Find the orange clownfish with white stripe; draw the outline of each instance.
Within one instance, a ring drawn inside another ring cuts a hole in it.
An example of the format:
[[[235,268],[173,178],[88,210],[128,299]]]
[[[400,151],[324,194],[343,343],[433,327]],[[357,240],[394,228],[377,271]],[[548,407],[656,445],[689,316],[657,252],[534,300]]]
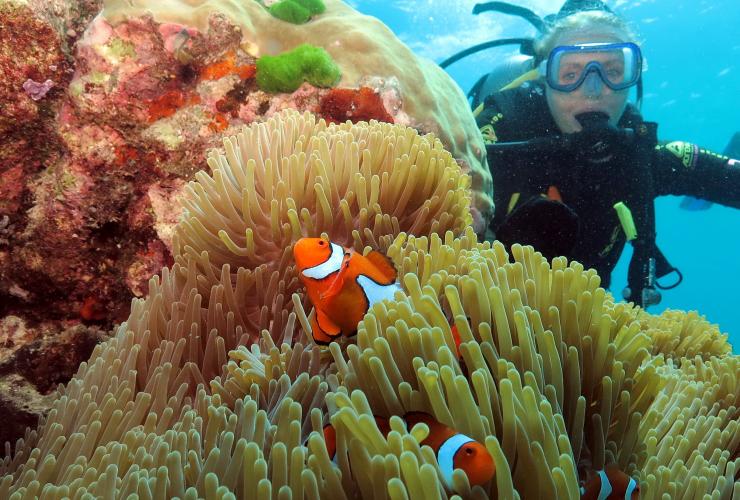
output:
[[[594,474],[581,489],[581,500],[639,500],[640,496],[640,488],[638,483],[631,477],[622,471],[615,465],[610,465]]]
[[[409,430],[418,423],[425,423],[429,429],[429,434],[420,444],[430,446],[435,453],[440,470],[447,485],[451,486],[454,469],[462,469],[467,476],[470,485],[483,485],[492,479],[495,473],[495,465],[492,457],[484,445],[463,434],[441,423],[425,412],[409,412],[402,417],[406,422]],[[336,447],[336,430],[328,423],[323,430],[328,454],[331,459],[335,461]],[[375,416],[376,424],[383,435],[387,437],[390,430],[389,418]]]
[[[376,250],[372,250],[365,256],[351,249],[345,248],[324,238],[302,238],[294,244],[293,252],[300,279],[306,287],[309,298],[315,309],[315,313],[311,323],[314,342],[325,345],[342,335],[351,336],[355,334],[359,323],[372,305],[386,299],[393,299],[395,292],[402,289],[396,281],[397,271],[389,258]]]
[[[434,451],[444,479],[447,485],[452,485],[453,469],[461,469],[467,474],[469,485],[482,485],[489,481],[495,474],[495,465],[492,457],[484,445],[450,427],[444,425],[425,412],[410,412],[403,415],[409,429],[418,423],[425,423],[429,428],[429,434],[420,444],[429,446]]]

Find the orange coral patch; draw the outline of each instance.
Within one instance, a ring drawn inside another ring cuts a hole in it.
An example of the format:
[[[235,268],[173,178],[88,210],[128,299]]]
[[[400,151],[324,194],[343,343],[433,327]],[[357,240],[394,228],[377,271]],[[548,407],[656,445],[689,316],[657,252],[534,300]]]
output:
[[[256,65],[252,64],[250,65],[246,65],[238,66],[235,71],[242,80],[246,80],[251,78],[255,76],[256,72]]]
[[[226,118],[224,114],[220,113],[216,113],[213,115],[213,119],[209,125],[209,129],[214,132],[218,132],[222,131],[228,127],[229,123],[228,119]]]
[[[80,316],[83,320],[90,321],[100,321],[106,318],[106,314],[105,307],[93,296],[89,296],[85,299],[80,311]]]
[[[186,103],[185,93],[178,89],[173,89],[148,102],[149,108],[148,106],[149,124],[163,118],[168,117],[172,115],[181,107]]]
[[[202,100],[198,94],[193,94],[189,95],[181,89],[174,89],[169,91],[154,99],[148,101],[148,122],[152,123],[160,119],[168,117],[177,112],[177,110],[184,106],[199,104]]]
[[[368,121],[373,119],[384,122],[393,123],[393,118],[386,110],[379,94],[369,87],[362,87],[358,89],[343,89],[339,88],[331,89],[322,99],[320,105],[320,115],[329,122],[341,123],[349,120],[353,122]]]
[[[237,74],[243,80],[254,77],[256,70],[256,64],[237,66],[235,53],[231,51],[226,54],[224,59],[211,64],[202,69],[200,75],[202,80],[214,80],[219,79],[230,74]]]
[[[115,149],[115,165],[120,167],[125,165],[130,162],[134,162],[139,159],[139,151],[134,147],[125,145]]]
[[[201,78],[204,80],[214,80],[219,79],[233,72],[233,61],[227,59],[227,60],[220,61],[211,64],[205,67],[201,73]]]

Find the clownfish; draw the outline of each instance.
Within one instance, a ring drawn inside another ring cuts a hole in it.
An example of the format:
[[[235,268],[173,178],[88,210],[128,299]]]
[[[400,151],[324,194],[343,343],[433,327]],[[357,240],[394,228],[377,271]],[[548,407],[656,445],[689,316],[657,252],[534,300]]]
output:
[[[386,299],[392,299],[396,291],[402,290],[396,281],[397,271],[389,258],[378,251],[372,250],[365,256],[322,238],[302,238],[294,244],[293,252],[300,278],[306,288],[308,296],[315,310],[311,323],[314,341],[318,344],[326,345],[341,335],[350,336],[355,334],[359,323],[372,305]]]
[[[434,450],[443,478],[448,485],[452,484],[453,469],[461,469],[466,473],[470,485],[482,485],[489,481],[495,474],[495,465],[492,457],[484,445],[461,433],[452,428],[448,427],[434,419],[431,415],[423,412],[409,412],[404,417],[409,429],[418,423],[425,423],[429,428],[429,434],[420,444],[428,446]]]
[[[418,423],[425,423],[429,428],[429,435],[419,444],[430,446],[434,452],[444,479],[448,486],[452,484],[453,469],[461,469],[466,473],[470,485],[482,485],[489,481],[495,474],[495,465],[492,457],[484,445],[463,434],[437,421],[429,414],[422,412],[410,412],[401,417],[406,421],[409,430]],[[323,427],[324,438],[330,459],[335,460],[336,450],[336,431],[330,423]],[[387,437],[390,430],[389,418],[375,416],[376,424],[383,435]]]
[[[331,460],[336,463],[336,444],[337,440],[335,428],[328,422],[323,428],[323,433],[328,455]],[[389,419],[383,417],[375,416],[376,425],[385,438],[390,431]]]
[[[451,329],[451,333],[455,347],[455,353],[458,360],[462,360],[462,356],[460,352],[461,339],[458,327],[454,322],[451,322],[450,329]]]
[[[456,353],[459,358],[460,354],[460,348],[461,340],[457,325],[452,325],[451,330],[452,335],[456,348]]]
[[[460,353],[461,338],[456,324],[452,323],[450,329],[451,327],[451,333],[455,347],[455,355],[457,359],[461,369],[463,375],[467,378],[469,374],[461,352]]]
[[[615,465],[611,465],[593,475],[581,489],[581,500],[638,500],[640,496],[640,488],[638,483],[631,477],[622,471]]]

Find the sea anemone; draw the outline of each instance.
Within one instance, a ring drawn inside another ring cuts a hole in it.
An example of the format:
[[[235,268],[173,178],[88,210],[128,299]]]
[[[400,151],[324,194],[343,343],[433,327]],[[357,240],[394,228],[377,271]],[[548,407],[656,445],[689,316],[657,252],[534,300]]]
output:
[[[577,497],[583,477],[612,463],[640,481],[644,499],[682,494],[723,499],[739,493],[738,360],[710,341],[684,358],[677,344],[657,342],[660,320],[646,319],[638,307],[616,302],[600,287],[599,275],[561,257],[550,262],[532,248],[514,245],[509,256],[502,244],[479,243],[470,225],[468,180],[435,139],[399,125],[372,123],[330,125],[309,115],[288,112],[225,140],[225,151],[210,154],[211,175],[202,172],[192,184],[175,238],[175,264],[150,280],[148,297],[133,300],[129,319],[84,362],[37,430],[29,430],[0,464],[0,498],[83,496],[213,498],[342,498],[373,495],[383,498],[487,498]],[[321,234],[359,250],[376,245],[395,262],[403,289],[394,301],[375,304],[358,326],[357,339],[323,348],[311,343],[306,301],[287,252],[298,237]],[[430,430],[423,423],[409,429],[401,417],[408,411],[423,411],[485,445],[495,464],[496,477],[483,485],[472,485],[460,469],[444,481],[432,450],[420,444]],[[337,429],[336,464],[331,462],[321,429],[329,422]],[[372,416],[390,417],[390,432],[383,436]],[[452,333],[453,324],[460,336],[459,356]]]
[[[286,110],[265,122],[246,127],[238,135],[225,138],[223,151],[211,151],[208,160],[212,173],[199,172],[188,187],[184,215],[173,240],[175,260],[181,270],[195,264],[200,273],[196,286],[206,305],[212,293],[223,294],[222,312],[232,312],[237,323],[255,339],[265,327],[274,332],[275,342],[280,342],[282,328],[292,307],[291,295],[297,291],[299,284],[293,268],[291,253],[292,244],[300,237],[326,235],[341,244],[361,250],[367,245],[383,249],[402,231],[423,235],[451,230],[458,234],[471,222],[469,178],[432,134],[422,136],[409,127],[377,122],[330,125],[310,114]],[[212,287],[221,284],[218,292],[212,292]]]
[[[683,357],[692,358],[697,355],[707,359],[713,356],[721,357],[731,354],[732,348],[728,341],[728,335],[720,332],[718,326],[710,323],[695,311],[667,310],[657,316],[643,312],[638,317],[643,329],[651,336],[653,346],[650,352],[655,355],[661,354],[665,356],[678,359]]]

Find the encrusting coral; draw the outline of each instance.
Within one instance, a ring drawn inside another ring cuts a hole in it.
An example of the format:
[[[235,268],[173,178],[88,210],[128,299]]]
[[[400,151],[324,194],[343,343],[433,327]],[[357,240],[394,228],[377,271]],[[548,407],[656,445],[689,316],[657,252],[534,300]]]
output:
[[[150,281],[148,297],[133,300],[130,316],[110,341],[100,345],[67,386],[38,430],[29,430],[0,465],[0,498],[112,497],[179,498],[577,498],[584,475],[614,463],[641,482],[642,498],[728,498],[739,495],[738,358],[707,342],[711,350],[687,359],[665,347],[637,307],[612,301],[594,271],[560,258],[549,262],[531,248],[514,246],[509,256],[501,244],[478,243],[464,204],[469,181],[435,139],[397,125],[375,123],[331,125],[307,115],[287,111],[267,123],[251,127],[224,141],[224,151],[210,154],[211,175],[202,172],[190,186],[185,216],[177,228],[175,264]],[[376,303],[359,325],[356,341],[322,348],[311,344],[306,304],[286,253],[298,236],[323,234],[355,247],[378,246],[396,263],[403,289],[393,301]],[[400,417],[407,411],[422,411],[484,444],[494,459],[497,475],[487,484],[472,487],[459,469],[446,484],[431,448],[419,444],[430,430],[424,423],[408,428]],[[337,429],[336,465],[329,456],[320,430],[329,422]],[[372,415],[391,417],[388,436],[381,434]],[[456,326],[462,341],[458,358],[450,326]],[[412,171],[424,166],[426,177]]]

